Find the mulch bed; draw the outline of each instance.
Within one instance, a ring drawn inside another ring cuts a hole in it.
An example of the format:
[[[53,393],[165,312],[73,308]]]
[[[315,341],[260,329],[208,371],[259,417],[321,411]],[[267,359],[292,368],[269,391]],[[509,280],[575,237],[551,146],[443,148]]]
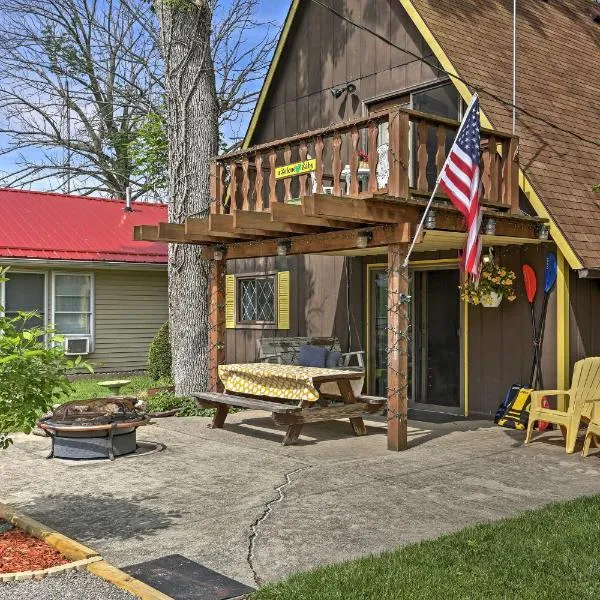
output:
[[[0,574],[44,569],[65,564],[69,562],[61,553],[43,541],[28,534],[17,528],[13,528],[0,534]],[[5,530],[5,522],[0,520],[0,524]]]

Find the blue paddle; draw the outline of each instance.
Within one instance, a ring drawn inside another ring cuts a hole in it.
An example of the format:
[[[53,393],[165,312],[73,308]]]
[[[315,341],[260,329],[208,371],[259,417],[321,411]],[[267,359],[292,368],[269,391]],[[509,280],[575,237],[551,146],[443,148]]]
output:
[[[538,360],[536,377],[537,389],[543,389],[542,362],[542,352],[548,301],[551,293],[555,285],[557,277],[557,259],[555,254],[551,252],[546,255],[546,261],[544,273],[544,295],[538,331]]]

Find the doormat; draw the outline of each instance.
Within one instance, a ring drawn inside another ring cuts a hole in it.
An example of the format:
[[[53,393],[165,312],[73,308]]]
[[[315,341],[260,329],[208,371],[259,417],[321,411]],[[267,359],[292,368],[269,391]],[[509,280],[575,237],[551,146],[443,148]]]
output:
[[[254,589],[222,575],[180,555],[174,554],[157,559],[123,568],[126,573],[177,600],[225,600],[249,594]]]

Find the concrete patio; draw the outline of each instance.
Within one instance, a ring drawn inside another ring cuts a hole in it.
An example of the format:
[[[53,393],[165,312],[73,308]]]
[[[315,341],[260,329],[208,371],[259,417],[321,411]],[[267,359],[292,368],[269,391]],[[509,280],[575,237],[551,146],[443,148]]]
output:
[[[282,432],[274,428],[268,415],[249,411],[232,415],[224,430],[208,429],[209,418],[165,418],[139,431],[139,441],[164,444],[162,451],[150,451],[151,445],[145,446],[139,454],[111,461],[71,462],[44,459],[50,447],[49,439],[20,435],[11,449],[0,453],[1,501],[8,502],[31,516],[96,549],[118,567],[177,553],[249,585],[264,581],[330,562],[337,562],[432,537],[479,522],[498,519],[552,502],[600,492],[600,456],[565,455],[559,432],[550,432],[527,448],[521,444],[525,434],[501,429],[483,421],[428,422],[410,419],[410,450],[400,453],[387,452],[384,421],[368,420],[369,436],[354,438],[347,421],[307,425],[297,446],[281,447]]]

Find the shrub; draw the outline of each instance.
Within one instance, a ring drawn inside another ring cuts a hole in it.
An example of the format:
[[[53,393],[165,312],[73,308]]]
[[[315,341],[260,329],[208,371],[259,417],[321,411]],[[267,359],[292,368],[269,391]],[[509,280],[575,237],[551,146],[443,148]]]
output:
[[[68,359],[64,354],[62,339],[50,328],[29,325],[38,315],[31,312],[20,312],[13,316],[3,316],[4,309],[0,305],[0,397],[0,448],[5,449],[13,442],[8,435],[15,432],[29,433],[39,417],[50,409],[71,387],[66,375],[71,368],[82,367],[91,368],[78,357],[73,361]],[[7,280],[5,269],[0,271],[0,283]]]
[[[150,346],[148,358],[148,374],[154,380],[171,379],[172,355],[169,334],[169,327],[168,322],[162,325],[152,342]]]
[[[145,399],[147,412],[154,413],[169,411],[175,408],[180,408],[179,416],[212,416],[214,413],[214,409],[207,409],[199,408],[192,398],[176,396],[173,392],[162,391]]]

